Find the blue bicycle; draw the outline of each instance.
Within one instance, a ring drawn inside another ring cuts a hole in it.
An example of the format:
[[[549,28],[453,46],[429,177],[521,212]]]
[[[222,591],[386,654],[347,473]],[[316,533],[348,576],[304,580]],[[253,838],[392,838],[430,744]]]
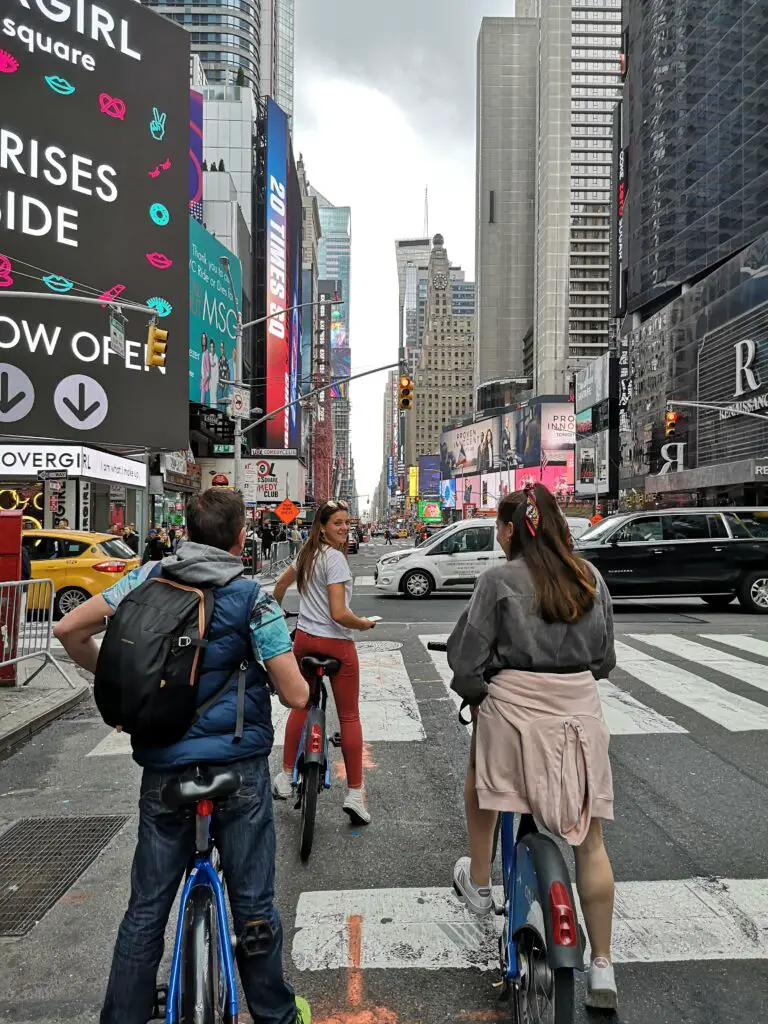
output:
[[[560,849],[551,837],[539,832],[532,815],[499,814],[494,840],[492,860],[496,860],[499,838],[501,842],[501,864],[504,898],[503,906],[495,906],[495,913],[505,919],[499,942],[502,995],[510,1001],[512,1024],[572,1024],[574,1017],[574,971],[584,969],[584,934],[578,919],[568,869]],[[427,645],[429,650],[447,651],[445,642],[431,641]],[[515,818],[520,822],[515,833]]]
[[[158,989],[158,998],[154,1016],[171,1024],[236,1024],[238,1017],[238,1003],[232,941],[228,924],[224,890],[218,856],[209,826],[215,803],[234,795],[242,785],[242,776],[232,769],[194,766],[167,783],[161,793],[164,803],[172,810],[196,807],[195,852],[183,887],[168,987]]]

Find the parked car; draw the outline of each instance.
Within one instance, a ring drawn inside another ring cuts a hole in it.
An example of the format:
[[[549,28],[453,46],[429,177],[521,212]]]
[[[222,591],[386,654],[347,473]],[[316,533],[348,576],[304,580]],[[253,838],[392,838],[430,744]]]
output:
[[[683,508],[615,515],[598,523],[577,540],[577,550],[598,568],[614,598],[700,597],[709,606],[724,607],[737,598],[744,609],[751,613],[768,614],[768,507],[741,508]]]
[[[593,526],[589,518],[583,517],[579,517],[565,516],[567,522],[573,539],[577,540]]]
[[[54,606],[55,614],[60,617],[110,586],[140,564],[140,559],[124,541],[110,534],[57,530],[36,529],[22,531],[22,544],[29,554],[33,579],[52,579],[55,591]],[[34,611],[36,595],[31,594],[28,609]]]
[[[380,559],[374,571],[375,585],[380,592],[394,594],[403,593],[407,598],[418,599],[427,597],[434,591],[459,591],[473,588],[479,575],[492,565],[504,560],[505,556],[495,537],[495,524],[493,520],[466,520],[445,528],[416,548],[400,549]]]

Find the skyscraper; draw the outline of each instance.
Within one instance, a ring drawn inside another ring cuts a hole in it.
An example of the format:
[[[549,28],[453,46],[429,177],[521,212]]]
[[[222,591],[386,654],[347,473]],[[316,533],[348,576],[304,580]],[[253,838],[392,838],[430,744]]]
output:
[[[262,18],[260,46],[261,52],[261,65],[260,86],[262,96],[271,95],[288,116],[290,124],[293,116],[294,94],[294,10],[295,0],[261,0]]]
[[[223,7],[212,0],[196,0],[180,5],[174,0],[141,0],[144,4],[155,8],[166,17],[187,28],[191,36],[191,49],[201,60],[209,83],[237,84],[240,71],[243,84],[249,85],[257,95],[260,87],[260,54],[262,23],[262,0],[238,0],[236,6]]]
[[[537,127],[536,87],[538,58],[538,23],[534,18],[483,18],[477,48],[476,264],[475,383],[480,404],[483,384],[532,377],[532,367],[524,357],[524,340],[533,323],[536,153]]]

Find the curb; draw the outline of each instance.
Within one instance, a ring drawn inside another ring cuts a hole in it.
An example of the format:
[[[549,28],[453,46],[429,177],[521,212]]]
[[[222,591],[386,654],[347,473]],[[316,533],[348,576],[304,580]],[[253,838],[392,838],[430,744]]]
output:
[[[91,688],[86,683],[81,689],[72,691],[66,698],[59,703],[46,709],[33,719],[22,723],[0,734],[0,754],[4,754],[20,743],[30,738],[49,724],[81,702]]]

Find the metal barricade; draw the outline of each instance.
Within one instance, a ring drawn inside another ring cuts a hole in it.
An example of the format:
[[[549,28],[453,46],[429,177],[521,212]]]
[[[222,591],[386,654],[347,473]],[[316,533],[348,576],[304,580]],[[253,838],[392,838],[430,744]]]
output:
[[[26,686],[48,665],[55,667],[73,689],[78,685],[72,681],[52,653],[54,614],[53,608],[55,593],[53,581],[49,579],[34,579],[29,581],[0,582],[0,680],[11,681],[15,674],[10,668],[33,658],[43,658],[42,664],[21,684]]]

